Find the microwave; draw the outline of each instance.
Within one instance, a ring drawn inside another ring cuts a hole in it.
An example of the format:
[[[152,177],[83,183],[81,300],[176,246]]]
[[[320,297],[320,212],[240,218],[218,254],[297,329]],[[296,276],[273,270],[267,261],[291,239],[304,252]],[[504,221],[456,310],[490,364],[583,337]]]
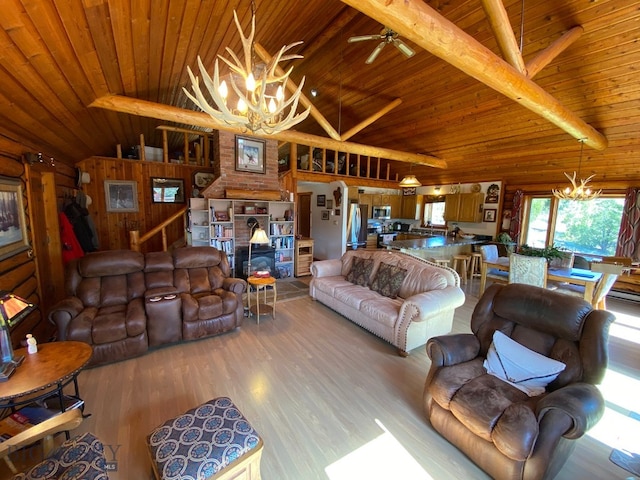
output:
[[[391,206],[373,206],[372,211],[372,218],[377,219],[390,219],[391,217]]]

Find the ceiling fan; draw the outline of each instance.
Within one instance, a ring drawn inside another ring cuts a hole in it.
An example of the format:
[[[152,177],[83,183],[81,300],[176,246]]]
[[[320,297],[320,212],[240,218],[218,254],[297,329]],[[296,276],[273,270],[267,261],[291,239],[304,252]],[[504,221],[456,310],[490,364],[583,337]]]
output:
[[[359,36],[353,36],[348,39],[348,43],[353,43],[371,40],[381,40],[366,60],[365,64],[371,64],[378,56],[386,44],[392,43],[396,48],[406,56],[410,57],[414,55],[415,51],[399,38],[399,34],[392,30],[386,27],[384,27],[379,34]]]

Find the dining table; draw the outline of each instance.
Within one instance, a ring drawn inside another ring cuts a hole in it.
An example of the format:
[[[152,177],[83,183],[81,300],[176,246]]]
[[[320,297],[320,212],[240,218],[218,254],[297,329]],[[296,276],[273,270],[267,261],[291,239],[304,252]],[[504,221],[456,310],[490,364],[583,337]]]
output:
[[[547,271],[547,282],[552,281],[576,285],[584,287],[584,299],[591,303],[593,299],[596,284],[602,276],[602,273],[584,269],[574,268],[550,267]],[[494,261],[483,261],[481,266],[480,295],[483,294],[486,286],[487,272],[491,269],[509,272],[509,264],[508,257],[500,257]]]

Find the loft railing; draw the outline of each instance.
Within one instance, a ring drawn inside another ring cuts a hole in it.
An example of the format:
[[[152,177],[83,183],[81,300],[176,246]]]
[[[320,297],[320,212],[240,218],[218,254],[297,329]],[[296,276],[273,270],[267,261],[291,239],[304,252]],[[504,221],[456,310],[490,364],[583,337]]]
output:
[[[398,182],[398,174],[392,172],[393,161],[379,157],[373,157],[357,154],[331,150],[314,146],[291,143],[286,143],[279,146],[279,173],[290,171],[297,177],[301,174],[319,174],[330,175],[343,178],[353,178],[384,181],[389,182]]]
[[[163,251],[168,251],[166,228],[177,219],[182,218],[186,231],[186,213],[189,207],[184,207],[158,225],[140,237],[139,230],[133,230],[129,232],[130,240],[130,249],[134,251],[141,251],[141,245],[157,234],[162,233],[162,239]]]

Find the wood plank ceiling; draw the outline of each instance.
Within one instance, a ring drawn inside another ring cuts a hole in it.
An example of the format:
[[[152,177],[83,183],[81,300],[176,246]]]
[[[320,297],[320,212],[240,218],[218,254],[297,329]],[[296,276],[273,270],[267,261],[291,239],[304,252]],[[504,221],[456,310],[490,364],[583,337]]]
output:
[[[181,90],[188,85],[186,65],[195,67],[198,54],[208,66],[227,46],[240,53],[240,40],[232,20],[234,7],[244,27],[250,23],[251,2],[210,0],[3,0],[0,37],[0,135],[69,164],[93,155],[115,155],[115,144],[136,145],[141,132],[149,145],[162,145],[155,126],[168,122],[87,107],[93,101],[110,93],[183,108],[194,109]],[[274,1],[256,0],[257,40],[272,55],[283,45],[303,39],[305,43],[296,50],[306,58],[294,62],[293,80],[306,76],[305,94],[310,97],[311,87],[320,93],[312,102],[340,134],[345,132],[399,97],[403,102],[349,140],[356,143],[438,157],[446,161],[447,169],[415,165],[412,171],[426,184],[479,181],[501,179],[509,183],[564,182],[563,172],[578,170],[579,142],[564,131],[406,39],[417,55],[407,58],[389,44],[370,66],[365,61],[378,42],[346,43],[350,36],[379,33],[382,24],[338,0]],[[596,173],[598,182],[640,183],[640,80],[640,4],[635,0],[569,0],[561,2],[524,1],[523,58],[528,61],[578,24],[585,32],[532,80],[607,138],[609,146],[601,151],[585,148],[581,177]],[[500,49],[480,0],[431,0],[424,3],[500,57]],[[503,0],[511,25],[519,42],[523,4],[521,0]],[[312,117],[296,127],[300,132],[328,136]],[[403,176],[411,165],[397,162],[395,171]]]

